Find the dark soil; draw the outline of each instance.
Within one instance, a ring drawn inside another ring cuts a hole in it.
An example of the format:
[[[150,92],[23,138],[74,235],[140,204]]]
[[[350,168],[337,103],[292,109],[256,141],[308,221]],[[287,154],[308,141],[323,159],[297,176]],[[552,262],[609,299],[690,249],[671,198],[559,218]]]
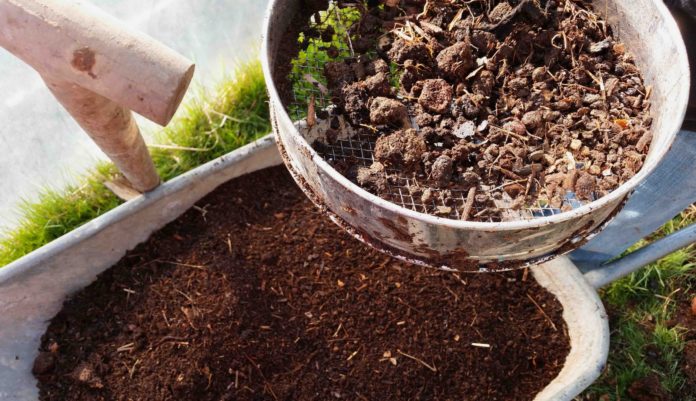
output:
[[[594,13],[590,4],[585,0],[440,1],[402,0],[399,7],[363,7],[361,20],[349,27],[353,40],[372,44],[364,49],[353,49],[356,56],[326,63],[324,71],[328,89],[336,106],[333,118],[344,118],[353,130],[353,141],[361,143],[360,149],[370,149],[373,143],[403,143],[404,129],[411,129],[422,139],[412,147],[391,148],[391,152],[373,152],[373,162],[382,165],[377,169],[350,154],[337,157],[331,139],[314,146],[345,175],[373,193],[396,203],[394,187],[401,187],[416,201],[404,205],[435,215],[445,205],[448,217],[484,221],[495,221],[532,217],[526,209],[544,207],[560,213],[606,195],[640,171],[651,141],[650,89],[646,87],[629,51],[613,36],[611,27]],[[358,180],[361,169],[381,170],[387,186]],[[461,213],[467,193],[474,188],[474,213]],[[417,202],[426,192],[439,202]],[[399,81],[398,87],[388,87],[390,81]],[[321,20],[311,29],[321,29]],[[397,75],[390,76],[390,64]]]
[[[459,275],[407,265],[363,246],[328,220],[304,197],[283,169],[274,167],[225,184],[176,221],[165,227],[65,303],[46,331],[35,366],[42,400],[382,400],[529,400],[558,374],[569,349],[561,305],[523,271],[477,275]]]
[[[634,401],[670,401],[671,397],[661,384],[659,376],[656,374],[650,374],[644,378],[633,383],[631,385],[628,390],[628,393]]]
[[[682,356],[681,367],[686,377],[686,383],[681,392],[685,397],[696,394],[696,296],[691,292],[687,291],[677,298],[678,306],[677,311],[671,323],[672,326],[678,326],[684,330],[683,337],[685,344]],[[690,278],[691,285],[696,284],[696,277],[692,275]],[[679,399],[679,394],[674,399]]]

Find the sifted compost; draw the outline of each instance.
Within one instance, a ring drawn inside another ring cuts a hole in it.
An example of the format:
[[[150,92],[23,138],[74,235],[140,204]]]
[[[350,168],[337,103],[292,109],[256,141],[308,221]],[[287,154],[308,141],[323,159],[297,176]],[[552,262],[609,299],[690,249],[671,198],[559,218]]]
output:
[[[463,275],[420,268],[399,262],[362,245],[325,218],[301,193],[283,169],[273,167],[227,183],[128,254],[120,262],[67,302],[46,331],[34,367],[42,400],[120,400],[143,399],[166,400],[416,400],[530,400],[558,374],[570,349],[560,303],[523,271],[477,275]]]
[[[298,42],[299,52],[288,75],[292,87],[287,106],[295,118],[307,114],[310,127],[317,118],[330,120],[331,125],[312,146],[341,173],[370,192],[412,210],[457,219],[476,221],[508,221],[547,216],[576,208],[608,194],[639,172],[651,142],[650,89],[646,87],[631,54],[614,35],[611,27],[594,12],[590,2],[583,0],[427,0],[354,2],[313,1],[311,10],[324,9],[304,18]]]

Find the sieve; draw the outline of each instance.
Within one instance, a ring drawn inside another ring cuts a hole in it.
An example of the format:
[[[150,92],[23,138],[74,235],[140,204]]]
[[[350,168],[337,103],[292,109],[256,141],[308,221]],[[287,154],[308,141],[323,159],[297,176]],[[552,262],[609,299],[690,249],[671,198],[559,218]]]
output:
[[[275,135],[285,163],[300,187],[314,203],[334,221],[358,239],[384,252],[412,263],[464,271],[479,271],[514,268],[542,262],[577,248],[603,228],[621,208],[630,194],[654,169],[669,149],[679,129],[686,110],[689,88],[689,71],[685,48],[676,24],[662,2],[654,0],[598,0],[593,3],[595,9],[614,29],[615,34],[635,56],[636,63],[643,73],[646,86],[652,87],[652,126],[653,140],[642,168],[635,176],[604,197],[583,204],[570,192],[563,201],[566,211],[539,204],[521,211],[508,210],[511,215],[501,221],[462,221],[459,214],[466,200],[466,193],[454,192],[455,202],[448,215],[434,215],[428,212],[437,206],[438,198],[426,205],[406,189],[411,183],[406,180],[390,183],[383,198],[372,194],[349,180],[332,167],[332,163],[349,158],[367,167],[371,164],[376,135],[352,132],[349,126],[342,127],[340,138],[328,142],[325,137],[331,121],[320,118],[309,120],[302,118],[310,98],[316,110],[326,110],[332,107],[325,90],[315,83],[283,102],[279,91],[288,73],[288,60],[281,56],[289,36],[307,5],[306,0],[271,0],[267,14],[262,61],[270,98],[271,118]],[[308,59],[300,64],[300,77],[318,75],[323,69],[323,61]],[[348,57],[353,54],[348,34],[344,46],[337,50]],[[338,35],[345,34],[346,28],[338,15]],[[318,151],[311,146],[317,140],[326,144]],[[505,204],[495,205],[504,210]]]

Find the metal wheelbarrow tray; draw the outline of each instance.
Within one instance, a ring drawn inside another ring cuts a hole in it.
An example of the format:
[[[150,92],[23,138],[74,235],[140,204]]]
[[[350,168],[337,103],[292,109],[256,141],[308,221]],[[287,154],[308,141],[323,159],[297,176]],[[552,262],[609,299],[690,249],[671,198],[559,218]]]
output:
[[[48,325],[49,320],[61,309],[63,301],[69,296],[93,282],[99,274],[113,265],[129,250],[145,240],[155,231],[178,217],[196,202],[220,185],[232,179],[260,169],[281,164],[281,159],[272,136],[267,136],[255,142],[208,163],[164,184],[156,190],[122,205],[102,216],[0,270],[0,400],[19,400],[34,401],[38,399],[38,389],[31,371],[34,359],[37,355],[41,337]],[[537,280],[559,299],[564,308],[563,316],[567,323],[571,342],[571,351],[559,376],[536,397],[536,401],[569,401],[587,387],[600,375],[607,357],[609,342],[608,321],[602,304],[593,288],[574,265],[566,258],[559,259],[531,269]]]
[[[653,141],[643,167],[634,177],[609,194],[595,201],[568,212],[526,220],[499,223],[459,221],[420,213],[379,198],[356,185],[339,173],[311,147],[312,140],[323,132],[319,126],[309,127],[303,122],[296,124],[286,112],[276,85],[283,78],[275,75],[281,62],[280,50],[286,42],[288,29],[302,7],[303,0],[271,0],[262,57],[265,76],[271,99],[271,111],[274,130],[282,145],[285,162],[298,183],[314,202],[330,214],[333,220],[362,241],[409,262],[460,270],[475,270],[481,267],[511,268],[545,261],[559,254],[567,253],[581,245],[604,227],[621,208],[629,195],[654,169],[669,149],[684,118],[689,92],[689,67],[684,44],[676,24],[661,0],[593,0],[594,8],[613,29],[615,36],[624,43],[643,73],[646,85],[651,87]]]

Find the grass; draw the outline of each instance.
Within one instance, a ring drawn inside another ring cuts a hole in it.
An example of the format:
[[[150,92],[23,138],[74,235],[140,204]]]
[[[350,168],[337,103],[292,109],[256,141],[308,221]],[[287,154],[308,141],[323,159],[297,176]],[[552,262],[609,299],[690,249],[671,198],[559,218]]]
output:
[[[696,394],[686,394],[686,378],[680,366],[684,342],[684,328],[670,324],[679,301],[685,302],[696,286],[696,248],[692,246],[676,252],[602,289],[600,294],[610,314],[611,346],[607,368],[602,377],[584,393],[592,400],[603,396],[602,401],[630,400],[628,389],[632,383],[651,374],[656,374],[667,391],[680,401],[696,401]],[[696,207],[693,206],[666,224],[651,236],[635,245],[632,249],[636,249],[648,243],[696,222]]]
[[[271,131],[268,115],[267,95],[260,62],[256,60],[238,65],[231,78],[225,79],[212,97],[201,96],[186,105],[183,113],[157,136],[157,144],[151,148],[152,157],[163,180],[168,180],[231,151]],[[37,201],[22,203],[19,207],[23,217],[15,228],[0,236],[0,268],[86,223],[123,203],[102,184],[117,173],[112,163],[99,164],[93,173],[83,178],[76,184],[59,191],[46,189],[40,194]]]
[[[679,359],[684,345],[682,329],[668,325],[676,307],[674,299],[681,294],[693,293],[696,282],[696,275],[693,270],[696,259],[696,249],[692,247],[677,252],[603,289],[601,295],[612,317],[612,341],[607,371],[583,396],[604,401],[628,401],[627,389],[631,383],[651,373],[658,374],[667,390],[676,394],[684,389],[685,378],[679,367]],[[256,61],[238,66],[233,79],[225,80],[213,98],[202,97],[186,106],[184,114],[161,133],[158,142],[168,148],[152,147],[153,158],[163,179],[168,180],[251,141],[270,131],[267,100],[260,64]],[[83,179],[81,183],[61,191],[46,190],[36,202],[22,204],[23,219],[17,228],[5,234],[0,241],[0,266],[5,265],[112,209],[121,203],[102,183],[116,173],[112,165],[104,163],[98,166],[93,174]],[[696,221],[696,206],[667,223],[660,231],[633,247],[640,247],[650,241],[668,234]],[[696,401],[695,395],[685,395],[678,401]],[[649,358],[645,356],[650,352],[657,356]]]
[[[300,50],[296,58],[291,61],[292,67],[290,74],[290,80],[293,86],[293,95],[296,101],[289,106],[289,112],[292,117],[297,119],[304,118],[311,97],[314,96],[319,108],[323,108],[329,105],[325,98],[312,83],[305,78],[308,74],[315,80],[326,87],[327,81],[322,71],[325,64],[332,61],[343,60],[351,56],[351,50],[347,41],[348,29],[360,19],[361,13],[354,7],[340,7],[332,3],[327,10],[319,12],[321,23],[314,21],[312,25],[316,37],[308,37],[302,32],[297,40]],[[331,29],[332,34],[327,37],[321,33],[327,28]]]

